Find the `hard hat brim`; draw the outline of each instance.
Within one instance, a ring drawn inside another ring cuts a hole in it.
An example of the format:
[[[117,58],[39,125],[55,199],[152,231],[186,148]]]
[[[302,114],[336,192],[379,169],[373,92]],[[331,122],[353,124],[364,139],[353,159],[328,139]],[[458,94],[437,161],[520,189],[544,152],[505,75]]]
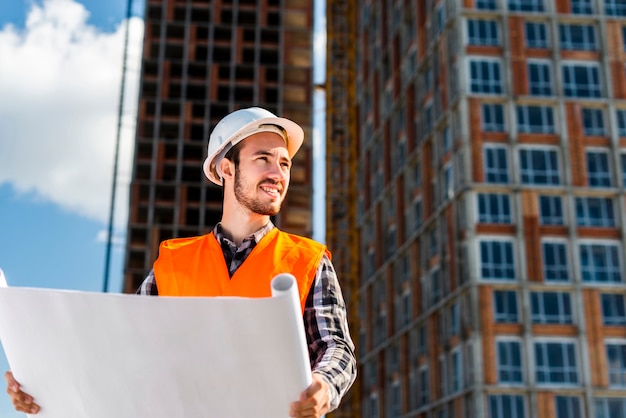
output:
[[[223,152],[226,147],[231,147],[245,139],[259,132],[263,132],[263,130],[258,128],[262,125],[275,125],[281,127],[286,132],[286,144],[290,159],[294,156],[300,148],[304,140],[304,131],[298,124],[288,119],[279,117],[270,117],[256,120],[244,125],[236,131],[205,159],[203,166],[204,173],[209,180],[214,183],[221,186],[222,182],[220,178],[215,175],[215,171],[212,168],[216,162],[215,159]],[[241,134],[245,132],[245,136]]]

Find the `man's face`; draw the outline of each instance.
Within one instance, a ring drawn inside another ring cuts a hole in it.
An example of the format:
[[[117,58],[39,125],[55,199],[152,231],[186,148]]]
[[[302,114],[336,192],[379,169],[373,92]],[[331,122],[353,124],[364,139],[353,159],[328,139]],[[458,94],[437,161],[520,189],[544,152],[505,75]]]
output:
[[[271,216],[275,215],[279,212],[289,186],[291,162],[284,139],[279,134],[268,132],[261,132],[243,140],[242,146],[239,157],[239,164],[236,168],[234,179],[234,193],[237,200],[242,206],[254,213]]]

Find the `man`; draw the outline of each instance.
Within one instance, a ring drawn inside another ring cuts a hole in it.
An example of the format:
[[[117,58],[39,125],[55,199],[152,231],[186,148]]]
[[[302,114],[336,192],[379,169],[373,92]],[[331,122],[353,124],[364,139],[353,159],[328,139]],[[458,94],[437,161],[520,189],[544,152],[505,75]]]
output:
[[[221,222],[209,234],[198,237],[167,240],[161,243],[158,259],[137,293],[148,295],[177,296],[234,296],[257,297],[271,296],[269,281],[277,274],[287,272],[294,274],[297,280],[313,375],[313,383],[290,406],[290,417],[319,417],[336,408],[356,377],[356,363],[353,344],[349,335],[345,306],[339,284],[326,247],[309,239],[279,231],[270,220],[280,209],[289,185],[291,161],[303,142],[304,132],[296,123],[260,108],[248,108],[233,112],[220,121],[210,136],[207,157],[203,166],[205,175],[213,182],[224,187],[223,213]],[[11,372],[7,372],[8,393],[18,411],[36,413],[40,409],[31,396],[21,391]]]

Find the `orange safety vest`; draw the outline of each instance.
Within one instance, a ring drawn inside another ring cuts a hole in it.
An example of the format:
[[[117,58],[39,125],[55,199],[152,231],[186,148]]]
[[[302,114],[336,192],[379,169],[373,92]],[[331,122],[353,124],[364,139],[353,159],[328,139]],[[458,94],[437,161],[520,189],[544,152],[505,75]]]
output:
[[[274,228],[257,243],[247,258],[230,278],[221,247],[213,233],[191,238],[180,238],[163,241],[160,246],[159,255],[154,264],[154,272],[159,296],[220,296],[271,297],[270,281],[277,275],[283,273],[292,273],[297,281],[301,308],[303,313],[309,291],[324,253],[330,258],[330,254],[325,246],[310,239],[286,233]]]

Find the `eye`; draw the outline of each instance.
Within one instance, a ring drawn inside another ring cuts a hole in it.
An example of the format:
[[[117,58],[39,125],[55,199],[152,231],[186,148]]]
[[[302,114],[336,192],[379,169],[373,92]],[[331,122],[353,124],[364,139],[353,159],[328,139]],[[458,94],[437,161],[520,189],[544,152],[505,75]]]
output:
[[[282,164],[281,162],[281,166],[284,168],[289,169],[291,165],[291,164],[287,162],[283,162]]]

